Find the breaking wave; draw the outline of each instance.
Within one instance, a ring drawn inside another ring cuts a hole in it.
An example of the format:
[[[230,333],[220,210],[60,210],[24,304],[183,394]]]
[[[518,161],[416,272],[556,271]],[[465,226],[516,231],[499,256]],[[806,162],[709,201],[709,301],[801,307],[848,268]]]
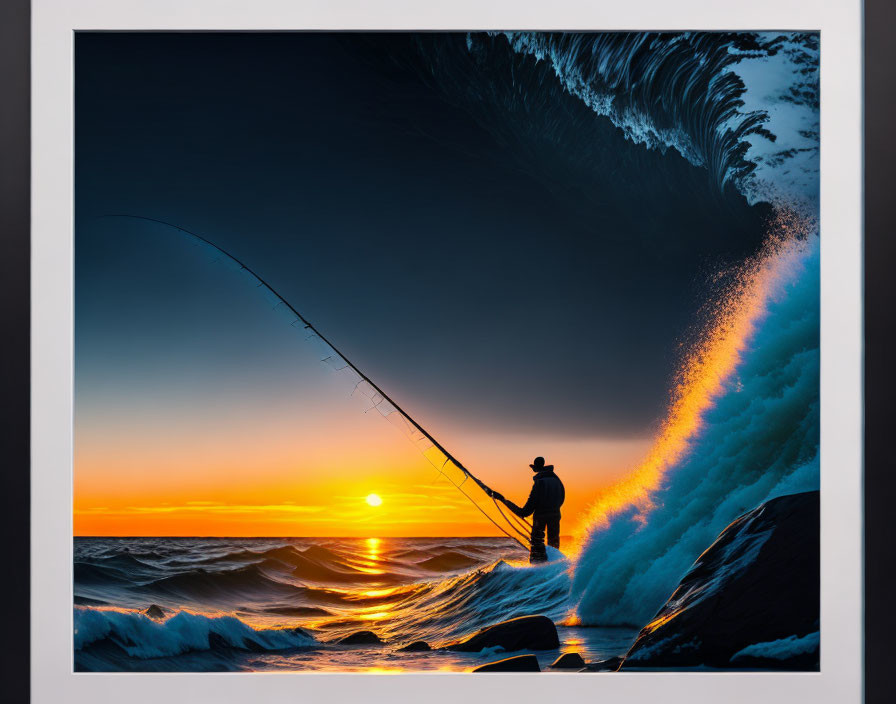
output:
[[[476,119],[499,138],[507,139],[506,131],[535,132],[558,153],[573,153],[603,171],[620,156],[600,151],[594,139],[584,142],[566,131],[573,123],[582,135],[582,124],[562,99],[572,95],[593,114],[609,120],[630,142],[663,153],[673,149],[691,164],[704,168],[722,191],[729,184],[753,203],[764,201],[810,211],[817,205],[818,185],[819,35],[811,32],[619,32],[597,33],[492,32],[461,35],[419,35],[415,38],[435,87],[455,100],[463,98]]]
[[[585,528],[572,576],[576,618],[585,625],[645,624],[664,603],[690,565],[732,519],[772,497],[819,488],[819,238],[815,231],[799,236],[787,233],[741,272],[741,285],[724,299],[702,344],[697,346],[683,372],[666,422],[646,460],[624,481],[598,498]]]
[[[371,631],[391,646],[423,639],[437,648],[470,635],[484,627],[507,618],[542,613],[559,622],[567,613],[570,581],[568,561],[557,553],[553,562],[530,567],[516,543],[506,538],[442,539],[382,539],[372,550],[367,539],[263,539],[77,538],[74,545],[78,564],[89,567],[106,562],[128,562],[136,555],[155,555],[135,560],[133,569],[111,572],[80,569],[75,572],[74,645],[76,666],[80,669],[137,669],[232,668],[241,655],[290,651],[339,649],[339,639],[360,631]],[[370,572],[350,581],[320,583],[318,572],[296,572],[313,555],[332,572],[344,572],[349,565],[368,564]]]
[[[315,646],[315,639],[300,629],[255,629],[233,616],[210,616],[181,611],[159,622],[142,613],[130,610],[74,607],[74,648],[80,650],[103,640],[109,640],[132,657],[147,658],[177,655],[190,651],[207,650],[213,647],[227,647],[252,650],[280,650]]]
[[[548,62],[566,90],[586,103],[594,112],[610,119],[632,142],[663,151],[672,147],[692,164],[705,167],[721,187],[730,182],[753,202],[764,199],[792,207],[794,201],[814,200],[817,196],[818,82],[818,36],[813,33],[613,33],[591,36],[579,34],[508,33],[514,50]],[[794,177],[798,169],[809,169],[808,178]],[[789,79],[780,81],[782,72]]]
[[[647,457],[627,478],[597,498],[579,536],[572,572],[572,623],[642,626],[657,612],[694,560],[736,516],[777,495],[819,488],[819,424],[818,33],[777,32],[741,33],[612,33],[596,34],[495,32],[468,34],[461,39],[424,37],[417,40],[436,86],[454,99],[465,96],[469,111],[497,135],[510,123],[527,146],[534,135],[568,157],[564,169],[578,159],[593,171],[605,171],[621,159],[640,159],[635,152],[611,154],[599,139],[571,144],[565,125],[586,119],[569,107],[570,96],[591,115],[607,120],[644,153],[674,151],[690,164],[706,171],[734,216],[718,220],[722,228],[746,216],[731,191],[752,204],[771,204],[764,245],[741,264],[719,274],[720,290],[703,312],[704,323],[686,346],[689,351],[670,395],[669,409]],[[673,184],[686,172],[665,161],[635,171]],[[713,207],[708,199],[696,199],[695,207]],[[605,181],[593,181],[597,191],[606,191]],[[498,64],[504,83],[494,80]]]

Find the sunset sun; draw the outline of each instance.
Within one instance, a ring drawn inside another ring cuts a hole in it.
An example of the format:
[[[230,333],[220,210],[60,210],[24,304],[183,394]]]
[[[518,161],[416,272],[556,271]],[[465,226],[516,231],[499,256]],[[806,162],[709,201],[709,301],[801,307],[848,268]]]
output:
[[[382,503],[382,498],[378,494],[372,493],[367,495],[366,499],[367,504],[373,507],[379,507]]]

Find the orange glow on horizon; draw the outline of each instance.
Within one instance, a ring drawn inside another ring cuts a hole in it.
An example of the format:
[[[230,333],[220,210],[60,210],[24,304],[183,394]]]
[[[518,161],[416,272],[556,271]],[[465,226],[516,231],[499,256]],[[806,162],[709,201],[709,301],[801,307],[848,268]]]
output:
[[[316,446],[300,437],[304,466],[289,462],[298,450],[284,441],[251,443],[238,435],[205,454],[189,446],[143,441],[138,434],[111,441],[83,430],[76,438],[73,531],[80,536],[151,536],[308,537],[493,536],[499,533],[462,494],[436,472],[414,446],[379,419],[361,415],[350,404],[345,417],[355,445],[340,444],[328,455],[327,443],[337,443],[333,436],[319,436]],[[480,476],[517,503],[524,502],[531,483],[531,447],[555,447],[551,455],[567,486],[566,525],[572,525],[594,494],[617,478],[616,469],[644,455],[646,440],[623,441],[526,439],[510,436],[465,437],[458,434],[470,466],[481,467]],[[382,499],[378,507],[367,503],[371,493]]]
[[[76,417],[73,525],[74,535],[117,536],[324,536],[366,537],[499,535],[498,531],[401,436],[378,419],[361,413],[350,403],[328,398],[314,402],[312,414],[301,402],[267,409],[230,405],[218,413],[151,406],[141,407],[142,414],[116,414],[104,407],[101,415]],[[651,496],[669,467],[682,457],[701,427],[703,416],[731,378],[767,304],[805,248],[806,222],[782,218],[762,252],[742,267],[736,281],[713,311],[712,321],[690,353],[672,391],[669,412],[654,440],[560,437],[549,434],[474,434],[448,418],[436,419],[439,436],[481,479],[519,504],[524,502],[532,481],[528,464],[536,453],[547,456],[567,485],[563,534],[577,524],[574,544],[579,545],[589,531],[606,526],[614,514],[633,505],[643,517],[652,509]],[[374,547],[364,569],[376,570]]]

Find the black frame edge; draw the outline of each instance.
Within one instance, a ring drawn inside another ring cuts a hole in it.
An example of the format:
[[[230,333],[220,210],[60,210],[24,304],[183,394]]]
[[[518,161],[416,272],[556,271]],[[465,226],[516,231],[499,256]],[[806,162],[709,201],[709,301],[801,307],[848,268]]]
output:
[[[893,233],[896,145],[893,135],[893,125],[896,118],[896,51],[892,35],[896,27],[896,6],[887,0],[866,0],[864,23],[864,226],[864,264],[865,284],[864,315],[865,342],[864,513],[864,646],[865,701],[869,704],[882,704],[893,701],[892,668],[893,634],[896,629],[896,613],[892,607],[893,558],[896,541],[892,508],[896,499],[896,484],[892,470],[895,466],[890,439],[893,435],[894,344],[893,263],[896,256]]]
[[[891,515],[896,489],[890,445],[894,372],[891,362],[896,322],[892,301],[892,267],[896,256],[890,203],[896,190],[896,141],[892,137],[896,113],[896,53],[891,37],[896,25],[896,7],[886,0],[866,0],[864,29],[865,143],[865,500],[865,619],[865,701],[871,704],[892,700],[889,672],[896,618],[890,599],[896,531]],[[0,588],[6,607],[7,648],[0,660],[0,674],[5,702],[26,702],[29,697],[30,615],[30,521],[30,67],[30,4],[28,0],[4,0],[0,5],[0,69],[4,96],[0,110],[0,135],[3,157],[0,161],[0,255],[0,300],[8,334],[2,349],[4,402],[0,426],[4,430],[5,466],[2,472],[2,525],[11,568]]]
[[[0,4],[0,71],[2,90],[0,109],[0,245],[0,302],[5,331],[2,353],[3,400],[0,427],[3,433],[4,463],[0,493],[0,517],[4,547],[5,574],[0,586],[4,607],[5,646],[0,657],[0,677],[4,702],[24,702],[29,700],[30,622],[30,286],[30,26],[31,10],[29,0],[3,0]]]

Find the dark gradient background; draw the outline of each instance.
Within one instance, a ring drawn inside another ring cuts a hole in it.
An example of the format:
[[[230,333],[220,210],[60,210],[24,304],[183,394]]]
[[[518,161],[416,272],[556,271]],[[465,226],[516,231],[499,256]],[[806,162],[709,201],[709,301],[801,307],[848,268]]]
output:
[[[113,400],[125,412],[129,393],[151,392],[167,369],[184,395],[246,379],[244,393],[264,393],[253,374],[264,376],[274,391],[281,376],[295,373],[296,356],[279,344],[274,324],[255,321],[257,309],[217,271],[180,255],[177,242],[161,229],[97,216],[125,213],[162,219],[206,236],[250,265],[352,359],[413,412],[447,414],[470,426],[602,437],[641,437],[650,433],[665,407],[673,373],[716,273],[755,249],[761,239],[764,207],[751,207],[731,190],[721,194],[706,172],[671,151],[661,154],[625,140],[620,131],[551,82],[551,74],[531,59],[508,56],[494,62],[493,75],[457,74],[429,57],[455,49],[462,36],[287,34],[79,34],[76,43],[76,390],[82,418]]]

